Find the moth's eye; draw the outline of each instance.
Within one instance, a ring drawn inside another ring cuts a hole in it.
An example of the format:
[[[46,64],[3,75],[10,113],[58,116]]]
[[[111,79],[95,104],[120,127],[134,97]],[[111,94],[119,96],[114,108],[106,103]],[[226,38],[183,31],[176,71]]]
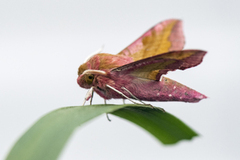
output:
[[[90,78],[90,80],[94,78],[94,76],[93,75],[89,75],[88,78],[89,80]]]
[[[87,84],[91,84],[93,82],[94,76],[93,74],[89,74],[85,75],[85,80]]]

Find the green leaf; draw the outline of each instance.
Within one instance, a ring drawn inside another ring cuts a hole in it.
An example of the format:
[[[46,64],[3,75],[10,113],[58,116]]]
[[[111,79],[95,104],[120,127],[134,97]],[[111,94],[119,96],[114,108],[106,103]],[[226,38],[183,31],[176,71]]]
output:
[[[156,108],[152,109],[153,108],[143,107],[126,107],[128,108],[123,108],[112,113],[113,114],[128,120],[140,126],[149,132],[164,144],[173,144],[179,141],[184,139],[189,140],[193,138],[195,136],[197,136],[197,133],[195,132],[185,124],[177,118],[170,114],[166,112],[165,113],[162,111]]]
[[[91,106],[83,106],[67,107],[56,110],[44,116],[35,123],[15,144],[7,157],[7,160],[50,160],[57,159],[61,151],[69,138],[73,132],[75,128],[92,119],[102,114],[111,112],[113,114],[134,122],[148,131],[158,139],[165,144],[172,144],[177,142],[183,139],[190,139],[197,135],[197,134],[188,127],[182,122],[173,116],[167,113],[163,113],[159,110],[141,106],[133,105],[93,105]]]

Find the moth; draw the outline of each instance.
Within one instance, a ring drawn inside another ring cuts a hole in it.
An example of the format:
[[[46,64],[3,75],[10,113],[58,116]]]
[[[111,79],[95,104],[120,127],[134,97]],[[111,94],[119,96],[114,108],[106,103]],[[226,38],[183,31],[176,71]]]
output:
[[[101,96],[105,101],[114,98],[127,99],[135,103],[137,103],[132,100],[136,100],[142,103],[142,101],[172,101],[193,102],[197,102],[208,97],[188,87],[173,80],[163,76],[169,72],[167,71],[182,70],[196,66],[201,63],[206,52],[206,51],[193,49],[187,50],[183,50],[185,42],[182,26],[182,20],[170,19],[159,23],[146,32],[139,38],[116,55],[105,53],[98,53],[89,58],[89,59],[78,68],[78,75],[77,82],[81,88],[89,89],[84,103],[91,98],[91,101],[94,92]]]

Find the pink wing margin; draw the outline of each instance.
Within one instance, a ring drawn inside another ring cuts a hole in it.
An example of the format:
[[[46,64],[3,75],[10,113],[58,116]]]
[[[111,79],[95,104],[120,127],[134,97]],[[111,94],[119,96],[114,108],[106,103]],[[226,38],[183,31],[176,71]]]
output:
[[[171,32],[167,40],[171,42],[171,46],[168,50],[168,51],[181,50],[183,49],[185,42],[184,34],[183,32],[182,21],[180,20],[174,19],[170,19],[159,23],[150,29],[146,32],[139,38],[127,47],[121,51],[118,55],[130,56],[141,51],[146,45],[146,44],[143,44],[143,40],[144,38],[152,36],[153,31],[154,32],[158,34],[158,35],[166,31],[166,29],[170,24],[175,22],[174,26],[173,27],[170,32]],[[154,55],[158,54],[162,54],[160,53],[157,53]],[[168,33],[170,31],[168,30],[167,30]],[[147,45],[151,45],[152,44],[148,44]],[[162,52],[163,53],[167,51]]]

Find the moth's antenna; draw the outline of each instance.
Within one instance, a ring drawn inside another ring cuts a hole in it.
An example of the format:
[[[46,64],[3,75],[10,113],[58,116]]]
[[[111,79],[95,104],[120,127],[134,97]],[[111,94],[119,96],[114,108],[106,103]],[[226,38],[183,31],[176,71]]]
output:
[[[163,76],[161,76],[159,81],[162,81]]]
[[[101,48],[100,48],[94,52],[89,55],[85,60],[84,63],[86,62],[95,55],[102,52],[104,48],[104,45],[102,45]]]
[[[86,70],[81,74],[94,74],[107,75],[107,73],[106,72],[101,70],[88,69]]]

